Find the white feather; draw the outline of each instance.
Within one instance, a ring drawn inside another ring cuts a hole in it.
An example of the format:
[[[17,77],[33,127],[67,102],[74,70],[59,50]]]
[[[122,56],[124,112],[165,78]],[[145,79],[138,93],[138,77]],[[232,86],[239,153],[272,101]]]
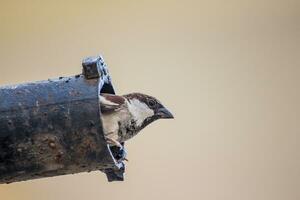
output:
[[[128,108],[130,112],[133,116],[133,117],[136,121],[137,122],[137,126],[141,126],[143,122],[145,119],[154,115],[154,111],[148,107],[145,103],[142,102],[137,99],[133,99],[128,102]]]

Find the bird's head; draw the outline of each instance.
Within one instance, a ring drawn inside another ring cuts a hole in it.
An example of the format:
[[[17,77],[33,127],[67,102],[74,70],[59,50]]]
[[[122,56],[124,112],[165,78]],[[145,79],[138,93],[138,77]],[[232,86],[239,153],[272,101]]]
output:
[[[131,93],[133,94],[128,94],[123,96],[129,101],[128,107],[130,111],[135,118],[138,127],[141,129],[153,122],[159,119],[173,119],[174,117],[170,111],[162,105],[160,101],[155,98],[151,96],[139,93]]]

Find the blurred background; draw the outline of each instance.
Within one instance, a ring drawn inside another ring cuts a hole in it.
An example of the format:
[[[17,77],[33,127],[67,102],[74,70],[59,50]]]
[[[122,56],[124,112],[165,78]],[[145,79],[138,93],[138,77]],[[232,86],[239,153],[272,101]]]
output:
[[[20,83],[78,74],[81,70],[81,59],[87,56],[102,54],[108,64],[117,93],[141,92],[155,96],[161,100],[175,115],[175,120],[161,120],[149,126],[139,135],[127,143],[128,155],[126,178],[124,182],[108,183],[104,174],[97,172],[77,174],[4,185],[0,185],[0,200],[73,200],[158,199],[253,200],[300,200],[300,138],[299,133],[300,103],[300,2],[296,0],[227,0],[194,1],[158,0],[145,1],[141,0],[114,1],[110,0],[86,1],[68,1],[0,0],[0,85]]]

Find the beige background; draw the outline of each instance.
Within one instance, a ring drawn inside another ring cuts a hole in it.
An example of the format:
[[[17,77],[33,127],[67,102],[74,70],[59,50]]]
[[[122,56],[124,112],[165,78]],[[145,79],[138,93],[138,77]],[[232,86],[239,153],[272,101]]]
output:
[[[105,176],[97,172],[43,179],[0,186],[0,200],[46,200],[147,199],[253,200],[300,200],[300,133],[299,129],[300,109],[300,78],[300,0],[272,0],[184,1],[167,0],[135,1],[47,1],[22,1],[0,0],[0,85],[18,83],[77,74],[81,69],[81,59],[86,56],[102,53],[109,65],[116,89],[119,94],[138,91],[156,96],[175,114],[176,120],[159,121],[146,128],[142,133],[127,144],[130,161],[127,165],[126,181],[119,183],[107,183]]]

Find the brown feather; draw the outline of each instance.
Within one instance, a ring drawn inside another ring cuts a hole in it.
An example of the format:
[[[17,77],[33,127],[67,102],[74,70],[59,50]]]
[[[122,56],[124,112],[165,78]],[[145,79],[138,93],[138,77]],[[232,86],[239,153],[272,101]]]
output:
[[[107,101],[101,101],[101,98],[100,101],[100,105],[101,111],[102,113],[115,111],[115,110],[120,108],[123,104],[124,106],[125,101],[124,97],[120,96],[114,95],[103,93],[100,95]]]

